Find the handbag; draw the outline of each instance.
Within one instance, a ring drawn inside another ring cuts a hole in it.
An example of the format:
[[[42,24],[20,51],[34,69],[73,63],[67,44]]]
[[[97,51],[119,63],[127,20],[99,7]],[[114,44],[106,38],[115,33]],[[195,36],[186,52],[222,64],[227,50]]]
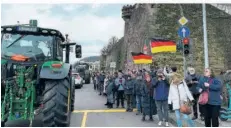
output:
[[[180,112],[184,114],[189,115],[192,113],[191,105],[188,99],[187,97],[187,101],[185,103],[184,101],[182,105],[181,102],[180,97],[180,93],[177,85],[178,94],[179,98]],[[183,86],[186,86],[184,84],[183,82]]]
[[[199,104],[204,105],[208,103],[209,95],[209,89],[207,89],[207,90],[202,92],[199,97],[198,102]],[[211,81],[210,79],[209,84],[211,84],[212,79]]]
[[[209,92],[208,88],[207,90],[201,93],[199,97],[198,103],[202,105],[204,105],[208,103]]]

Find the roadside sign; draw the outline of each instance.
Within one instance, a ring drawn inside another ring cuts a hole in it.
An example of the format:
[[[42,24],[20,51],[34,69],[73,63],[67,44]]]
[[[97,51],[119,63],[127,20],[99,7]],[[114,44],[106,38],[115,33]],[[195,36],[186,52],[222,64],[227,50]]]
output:
[[[178,21],[182,26],[188,23],[188,19],[183,16],[184,17],[181,17]]]
[[[116,62],[111,62],[110,64],[110,68],[116,68]]]
[[[190,31],[188,27],[183,26],[179,28],[178,31],[178,35],[182,38],[188,37],[190,35]]]

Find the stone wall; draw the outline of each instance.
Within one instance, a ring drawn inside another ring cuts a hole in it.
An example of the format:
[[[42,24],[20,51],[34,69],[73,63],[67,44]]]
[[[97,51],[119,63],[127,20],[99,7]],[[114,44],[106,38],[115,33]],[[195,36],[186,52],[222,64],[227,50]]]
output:
[[[125,56],[125,51],[123,50],[126,50],[122,48],[124,47],[123,44],[124,46],[123,40],[124,42],[124,38],[119,39],[118,41],[110,51],[108,51],[107,55],[103,57],[101,57],[101,63],[104,62],[105,68],[105,70],[111,70],[110,65],[111,62],[116,62],[116,70],[122,69],[123,67],[121,66],[125,66],[122,64],[124,64],[122,60],[124,60]]]
[[[185,4],[181,5],[182,11],[179,4],[143,4],[141,5],[135,5],[133,12],[130,19],[126,21],[125,29],[124,43],[128,45],[127,51],[128,55],[127,57],[127,61],[132,60],[130,51],[138,52],[142,51],[143,46],[146,39],[150,37],[158,37],[170,39],[176,41],[180,40],[177,34],[177,31],[180,26],[177,22],[182,14],[190,21],[186,26],[190,27],[191,33],[190,39],[191,38],[193,43],[192,50],[192,56],[193,60],[191,61],[187,58],[188,65],[196,66],[198,72],[202,73],[204,66],[203,39],[203,33],[202,10],[202,4]],[[210,66],[218,72],[223,69],[231,69],[231,51],[230,53],[231,45],[231,16],[220,10],[211,5],[207,5],[207,24],[208,36],[209,58]],[[178,67],[182,73],[183,69],[183,62],[182,53],[178,52],[173,54],[168,53],[154,54],[155,62],[158,66],[170,65],[174,65]]]
[[[179,41],[179,36],[178,38],[177,31],[180,26],[177,21],[183,15],[190,21],[185,25],[190,28],[191,33],[190,37],[192,40],[191,54],[186,58],[188,66],[192,66],[196,67],[197,72],[202,73],[204,66],[204,55],[203,32],[202,9],[202,4],[137,4],[125,7],[130,7],[130,11],[126,11],[122,10],[122,17],[125,21],[124,32],[124,36],[119,42],[117,46],[104,58],[108,64],[111,61],[117,61],[117,69],[120,69],[136,67],[132,62],[132,57],[130,52],[142,52],[143,47],[145,42],[150,40],[148,38],[163,38],[170,39],[175,41]],[[206,5],[207,13],[207,25],[209,58],[209,62],[210,66],[214,69],[217,74],[224,69],[231,69],[231,15],[211,5]],[[177,66],[180,72],[183,72],[183,58],[182,53],[178,51],[177,53],[168,53],[152,54],[154,61],[153,65],[161,67],[166,65],[173,66]],[[148,54],[151,54],[151,51],[149,48]],[[126,63],[131,65],[125,66]]]

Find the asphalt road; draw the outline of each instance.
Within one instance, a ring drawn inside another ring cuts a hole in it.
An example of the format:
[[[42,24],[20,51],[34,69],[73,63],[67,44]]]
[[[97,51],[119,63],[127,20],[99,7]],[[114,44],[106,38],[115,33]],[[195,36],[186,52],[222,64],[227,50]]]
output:
[[[154,117],[154,121],[148,121],[148,117],[146,122],[141,121],[142,116],[140,115],[135,115],[135,112],[127,112],[126,113],[124,109],[116,109],[118,108],[109,109],[104,105],[106,102],[106,97],[98,95],[98,92],[93,89],[93,85],[91,84],[86,84],[80,89],[76,89],[75,94],[75,110],[72,114],[71,119],[71,127],[158,127],[157,122],[158,124],[158,119],[156,114]],[[170,127],[175,127],[171,124],[169,124]]]
[[[104,104],[106,103],[106,97],[104,96],[99,96],[97,90],[96,92],[93,88],[93,84],[86,84],[80,89],[76,89],[75,94],[75,109],[73,113],[71,115],[71,120],[70,118],[71,123],[70,126],[73,127],[158,127],[157,122],[158,124],[158,119],[156,114],[154,117],[154,121],[149,121],[147,116],[147,121],[143,122],[144,121],[141,121],[142,116],[140,115],[135,115],[136,112],[125,112],[125,109],[119,108],[108,109]],[[29,125],[29,121],[21,121],[23,122],[7,123],[6,126],[11,127],[28,127]],[[33,122],[33,127],[42,127],[41,117],[37,120]],[[175,127],[173,125],[169,123],[170,128],[171,127]]]

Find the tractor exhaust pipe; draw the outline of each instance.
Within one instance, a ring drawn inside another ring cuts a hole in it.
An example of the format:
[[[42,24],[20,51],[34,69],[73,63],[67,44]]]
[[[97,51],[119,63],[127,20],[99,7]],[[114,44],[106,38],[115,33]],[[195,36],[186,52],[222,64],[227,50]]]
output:
[[[77,43],[73,42],[71,43],[69,39],[68,38],[68,34],[64,35],[66,36],[66,43],[64,44],[65,46],[66,51],[65,56],[65,63],[69,63],[70,57],[70,47],[71,45],[75,45]]]
[[[70,46],[69,47],[68,43],[69,45],[68,34],[64,35],[66,36],[66,48],[65,46],[66,50],[65,59],[65,63],[69,63],[69,58]]]

